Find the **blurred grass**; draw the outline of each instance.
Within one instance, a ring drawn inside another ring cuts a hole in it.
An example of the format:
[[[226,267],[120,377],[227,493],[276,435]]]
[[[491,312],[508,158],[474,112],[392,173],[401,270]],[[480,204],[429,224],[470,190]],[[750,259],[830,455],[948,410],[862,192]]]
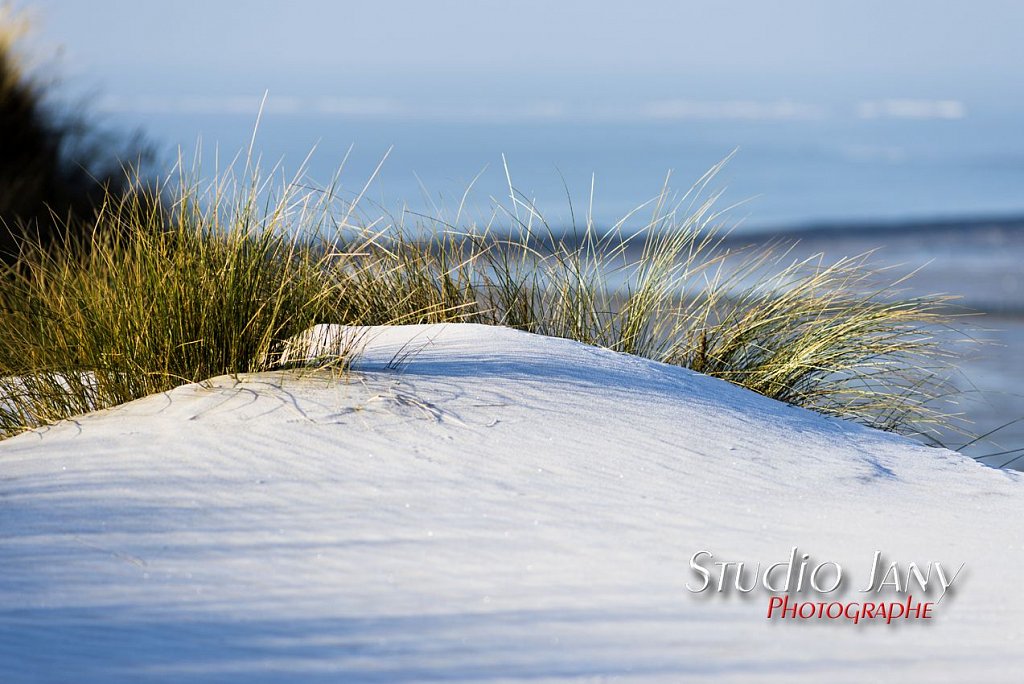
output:
[[[47,98],[53,85],[32,74],[18,48],[31,26],[26,14],[5,3],[0,6],[0,173],[0,261],[14,261],[20,243],[26,238],[47,244],[88,230],[98,206],[109,197],[143,190],[131,182],[126,169],[134,168],[151,158],[151,152],[138,135],[123,140],[103,131],[82,113],[72,113]]]

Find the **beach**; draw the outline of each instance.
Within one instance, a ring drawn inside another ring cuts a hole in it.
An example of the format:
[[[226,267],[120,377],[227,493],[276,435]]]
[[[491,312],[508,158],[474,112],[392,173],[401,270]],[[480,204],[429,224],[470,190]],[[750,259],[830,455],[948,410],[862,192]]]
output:
[[[13,0],[0,12],[0,684],[675,684],[679,682],[1021,682],[1024,665],[1024,271],[1023,4],[755,2],[414,2],[181,2]]]
[[[1020,563],[1021,477],[985,467],[961,455],[785,405],[690,371],[561,340],[493,327],[448,325],[363,329],[364,350],[349,376],[317,370],[212,379],[0,442],[3,560],[0,588],[0,667],[7,683],[61,681],[72,671],[77,682],[446,681],[849,681],[906,679],[1011,681],[1021,664],[1020,593],[1011,591]],[[878,619],[766,618],[774,594],[765,589],[694,592],[702,580],[690,563],[700,551],[699,564],[745,560],[748,570],[793,558],[841,565],[847,576],[837,592],[795,591],[788,600],[860,606],[877,602],[929,604],[927,616]],[[929,568],[930,589],[866,591],[877,551],[910,581],[909,562]],[[946,568],[950,587],[939,588],[931,564]]]

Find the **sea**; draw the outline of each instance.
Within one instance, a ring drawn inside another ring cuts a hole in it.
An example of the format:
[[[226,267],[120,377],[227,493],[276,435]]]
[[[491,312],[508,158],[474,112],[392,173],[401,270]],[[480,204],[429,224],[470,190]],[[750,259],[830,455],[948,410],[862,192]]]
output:
[[[258,118],[256,107],[214,108],[199,106],[122,109],[110,113],[120,127],[141,129],[165,161],[180,155],[203,176],[211,177],[235,160],[238,170],[248,155],[266,170],[288,179],[299,173],[309,187],[333,187],[341,197],[361,197],[362,212],[415,226],[431,217],[502,227],[511,223],[512,195],[534,207],[556,233],[590,221],[599,229],[609,227],[669,187],[681,198],[696,185],[701,197],[717,196],[718,220],[740,239],[753,243],[784,239],[796,244],[794,255],[824,254],[829,260],[874,251],[874,263],[915,273],[907,283],[908,293],[959,295],[967,333],[982,342],[958,350],[956,384],[962,390],[960,410],[972,435],[947,433],[942,440],[988,465],[1024,468],[1024,126],[1015,112],[884,101],[850,108],[843,114],[825,117],[772,116],[772,111],[735,107],[682,110],[683,116],[632,118],[503,115],[492,108],[483,116],[351,115],[295,108],[266,110]],[[648,204],[626,220],[626,227],[646,221]],[[704,175],[721,164],[713,178]]]

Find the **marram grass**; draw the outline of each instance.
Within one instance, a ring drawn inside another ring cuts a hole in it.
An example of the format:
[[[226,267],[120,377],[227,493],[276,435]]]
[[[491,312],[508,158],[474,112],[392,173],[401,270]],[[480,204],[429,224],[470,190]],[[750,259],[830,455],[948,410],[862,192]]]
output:
[[[316,323],[378,324],[468,322],[501,325],[575,340],[698,370],[786,402],[888,430],[925,434],[951,420],[940,408],[949,353],[940,334],[945,325],[943,298],[900,299],[897,280],[886,280],[866,256],[834,262],[789,260],[786,251],[726,249],[717,226],[721,218],[701,192],[714,170],[689,193],[674,200],[666,189],[607,231],[598,231],[589,221],[562,234],[548,227],[539,211],[510,187],[510,205],[496,207],[496,220],[483,227],[435,217],[410,227],[386,219],[356,221],[356,206],[337,201],[336,194],[291,182],[276,191],[255,179],[240,186],[224,181],[207,191],[182,181],[164,205],[112,197],[102,208],[90,238],[51,246],[24,245],[20,259],[0,278],[0,435],[7,435],[214,376],[272,369],[286,341]]]
[[[216,375],[261,370],[259,359],[266,357],[276,342],[329,315],[331,284],[315,253],[290,235],[294,208],[286,201],[263,210],[254,203],[255,196],[243,197],[229,209],[202,209],[188,190],[170,210],[136,205],[134,200],[109,202],[100,212],[94,234],[83,243],[69,241],[49,248],[26,244],[20,261],[6,273],[0,305],[0,393],[7,393],[7,406],[0,409],[0,430],[9,433],[133,399]]]

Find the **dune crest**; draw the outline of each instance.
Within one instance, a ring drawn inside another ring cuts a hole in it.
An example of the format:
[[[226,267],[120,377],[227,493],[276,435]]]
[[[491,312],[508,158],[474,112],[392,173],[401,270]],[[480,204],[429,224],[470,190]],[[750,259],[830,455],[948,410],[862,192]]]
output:
[[[349,372],[297,370],[209,380],[0,442],[0,669],[6,682],[55,681],[72,672],[76,681],[568,681],[583,677],[618,676],[622,681],[923,679],[1004,681],[1024,664],[1020,623],[1024,602],[1016,582],[1024,554],[1024,484],[1019,474],[985,468],[960,455],[786,405],[691,371],[568,341],[488,326],[457,324],[320,330],[312,357],[331,353],[337,339],[358,340],[359,354]],[[842,601],[858,601],[878,550],[905,573],[908,561],[963,569],[924,625],[767,620],[768,592],[693,594],[690,559],[704,549],[720,560],[772,563],[788,557],[795,546],[817,562],[840,562],[851,576]]]

